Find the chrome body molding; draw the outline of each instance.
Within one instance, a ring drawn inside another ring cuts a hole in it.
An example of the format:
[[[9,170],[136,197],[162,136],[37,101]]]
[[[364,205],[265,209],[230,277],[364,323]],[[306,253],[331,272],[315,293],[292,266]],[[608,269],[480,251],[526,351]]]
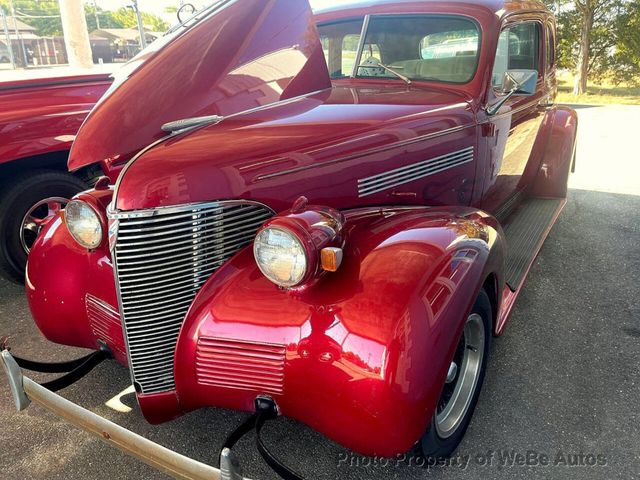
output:
[[[358,187],[359,197],[364,197],[401,185],[471,162],[474,158],[474,147],[472,146],[447,154],[424,161],[412,164],[358,180]]]
[[[190,204],[129,212],[108,211],[110,226],[115,238],[111,247],[116,285],[132,378],[138,392],[148,394],[173,390],[175,386],[173,373],[174,353],[178,335],[187,311],[200,288],[219,267],[242,248],[251,243],[261,225],[276,213],[261,203],[239,200],[224,201]]]

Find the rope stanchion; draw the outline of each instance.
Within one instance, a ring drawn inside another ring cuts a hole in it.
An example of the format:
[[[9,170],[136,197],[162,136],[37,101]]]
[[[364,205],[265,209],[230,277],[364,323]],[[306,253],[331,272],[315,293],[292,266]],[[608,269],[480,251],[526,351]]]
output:
[[[230,449],[243,437],[255,429],[256,435],[256,443],[257,449],[262,458],[273,471],[284,480],[305,480],[302,476],[285,465],[272,454],[266,446],[261,436],[262,429],[267,421],[276,419],[278,416],[278,411],[275,403],[272,399],[265,397],[258,397],[255,401],[256,412],[249,417],[228,436],[219,453],[221,459],[223,450]]]
[[[12,357],[20,368],[31,371],[41,373],[65,373],[60,377],[40,384],[51,391],[55,392],[71,385],[85,376],[103,361],[111,357],[111,354],[105,349],[100,349],[80,358],[68,361],[60,362],[44,362],[36,361],[19,357],[12,354]],[[0,338],[0,349],[10,351],[7,337]]]

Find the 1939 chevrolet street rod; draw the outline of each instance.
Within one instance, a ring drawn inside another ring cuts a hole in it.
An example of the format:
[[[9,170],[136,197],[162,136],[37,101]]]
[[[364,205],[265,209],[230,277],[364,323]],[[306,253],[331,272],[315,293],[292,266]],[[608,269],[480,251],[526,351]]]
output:
[[[142,63],[134,62],[93,110],[74,141],[68,165],[73,171],[96,162],[128,162],[113,187],[106,179],[77,197],[43,229],[28,258],[26,287],[30,308],[40,330],[50,341],[93,349],[101,353],[65,365],[72,372],[47,388],[67,384],[108,354],[129,367],[142,412],[151,423],[163,422],[202,407],[215,406],[257,413],[225,445],[230,448],[240,434],[278,414],[295,418],[361,454],[391,456],[419,447],[425,456],[447,456],[455,450],[470,422],[487,366],[492,336],[500,335],[534,258],[565,202],[568,176],[574,159],[577,121],[573,110],[555,105],[555,20],[542,3],[531,1],[475,0],[451,1],[371,1],[313,13],[305,0],[229,0],[217,2],[168,35]],[[156,446],[67,401],[23,376],[9,351],[2,352],[19,407],[33,399],[172,474],[187,476],[187,460],[158,454]],[[278,465],[259,441],[260,450],[281,475]],[[230,449],[223,451],[222,468],[229,468]]]

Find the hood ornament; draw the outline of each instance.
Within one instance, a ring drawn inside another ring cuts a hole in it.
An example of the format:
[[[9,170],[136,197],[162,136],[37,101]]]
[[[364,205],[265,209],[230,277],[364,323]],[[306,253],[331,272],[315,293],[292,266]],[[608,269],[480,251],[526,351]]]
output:
[[[189,129],[207,125],[220,123],[224,118],[223,116],[215,115],[194,117],[172,121],[164,124],[161,126],[161,130],[171,133],[177,133]]]

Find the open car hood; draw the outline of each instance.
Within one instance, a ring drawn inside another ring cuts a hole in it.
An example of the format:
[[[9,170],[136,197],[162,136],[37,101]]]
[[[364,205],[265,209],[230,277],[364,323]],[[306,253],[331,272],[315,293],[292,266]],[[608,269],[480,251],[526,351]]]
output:
[[[221,0],[202,20],[163,41],[164,45],[146,50],[124,70],[124,75],[133,70],[123,82],[116,77],[114,84],[92,111],[81,128],[71,150],[68,165],[71,171],[96,162],[103,162],[108,166],[126,161],[147,145],[167,135],[161,128],[162,124],[181,119],[211,115],[225,116],[331,87],[329,75],[310,6],[307,0]]]

